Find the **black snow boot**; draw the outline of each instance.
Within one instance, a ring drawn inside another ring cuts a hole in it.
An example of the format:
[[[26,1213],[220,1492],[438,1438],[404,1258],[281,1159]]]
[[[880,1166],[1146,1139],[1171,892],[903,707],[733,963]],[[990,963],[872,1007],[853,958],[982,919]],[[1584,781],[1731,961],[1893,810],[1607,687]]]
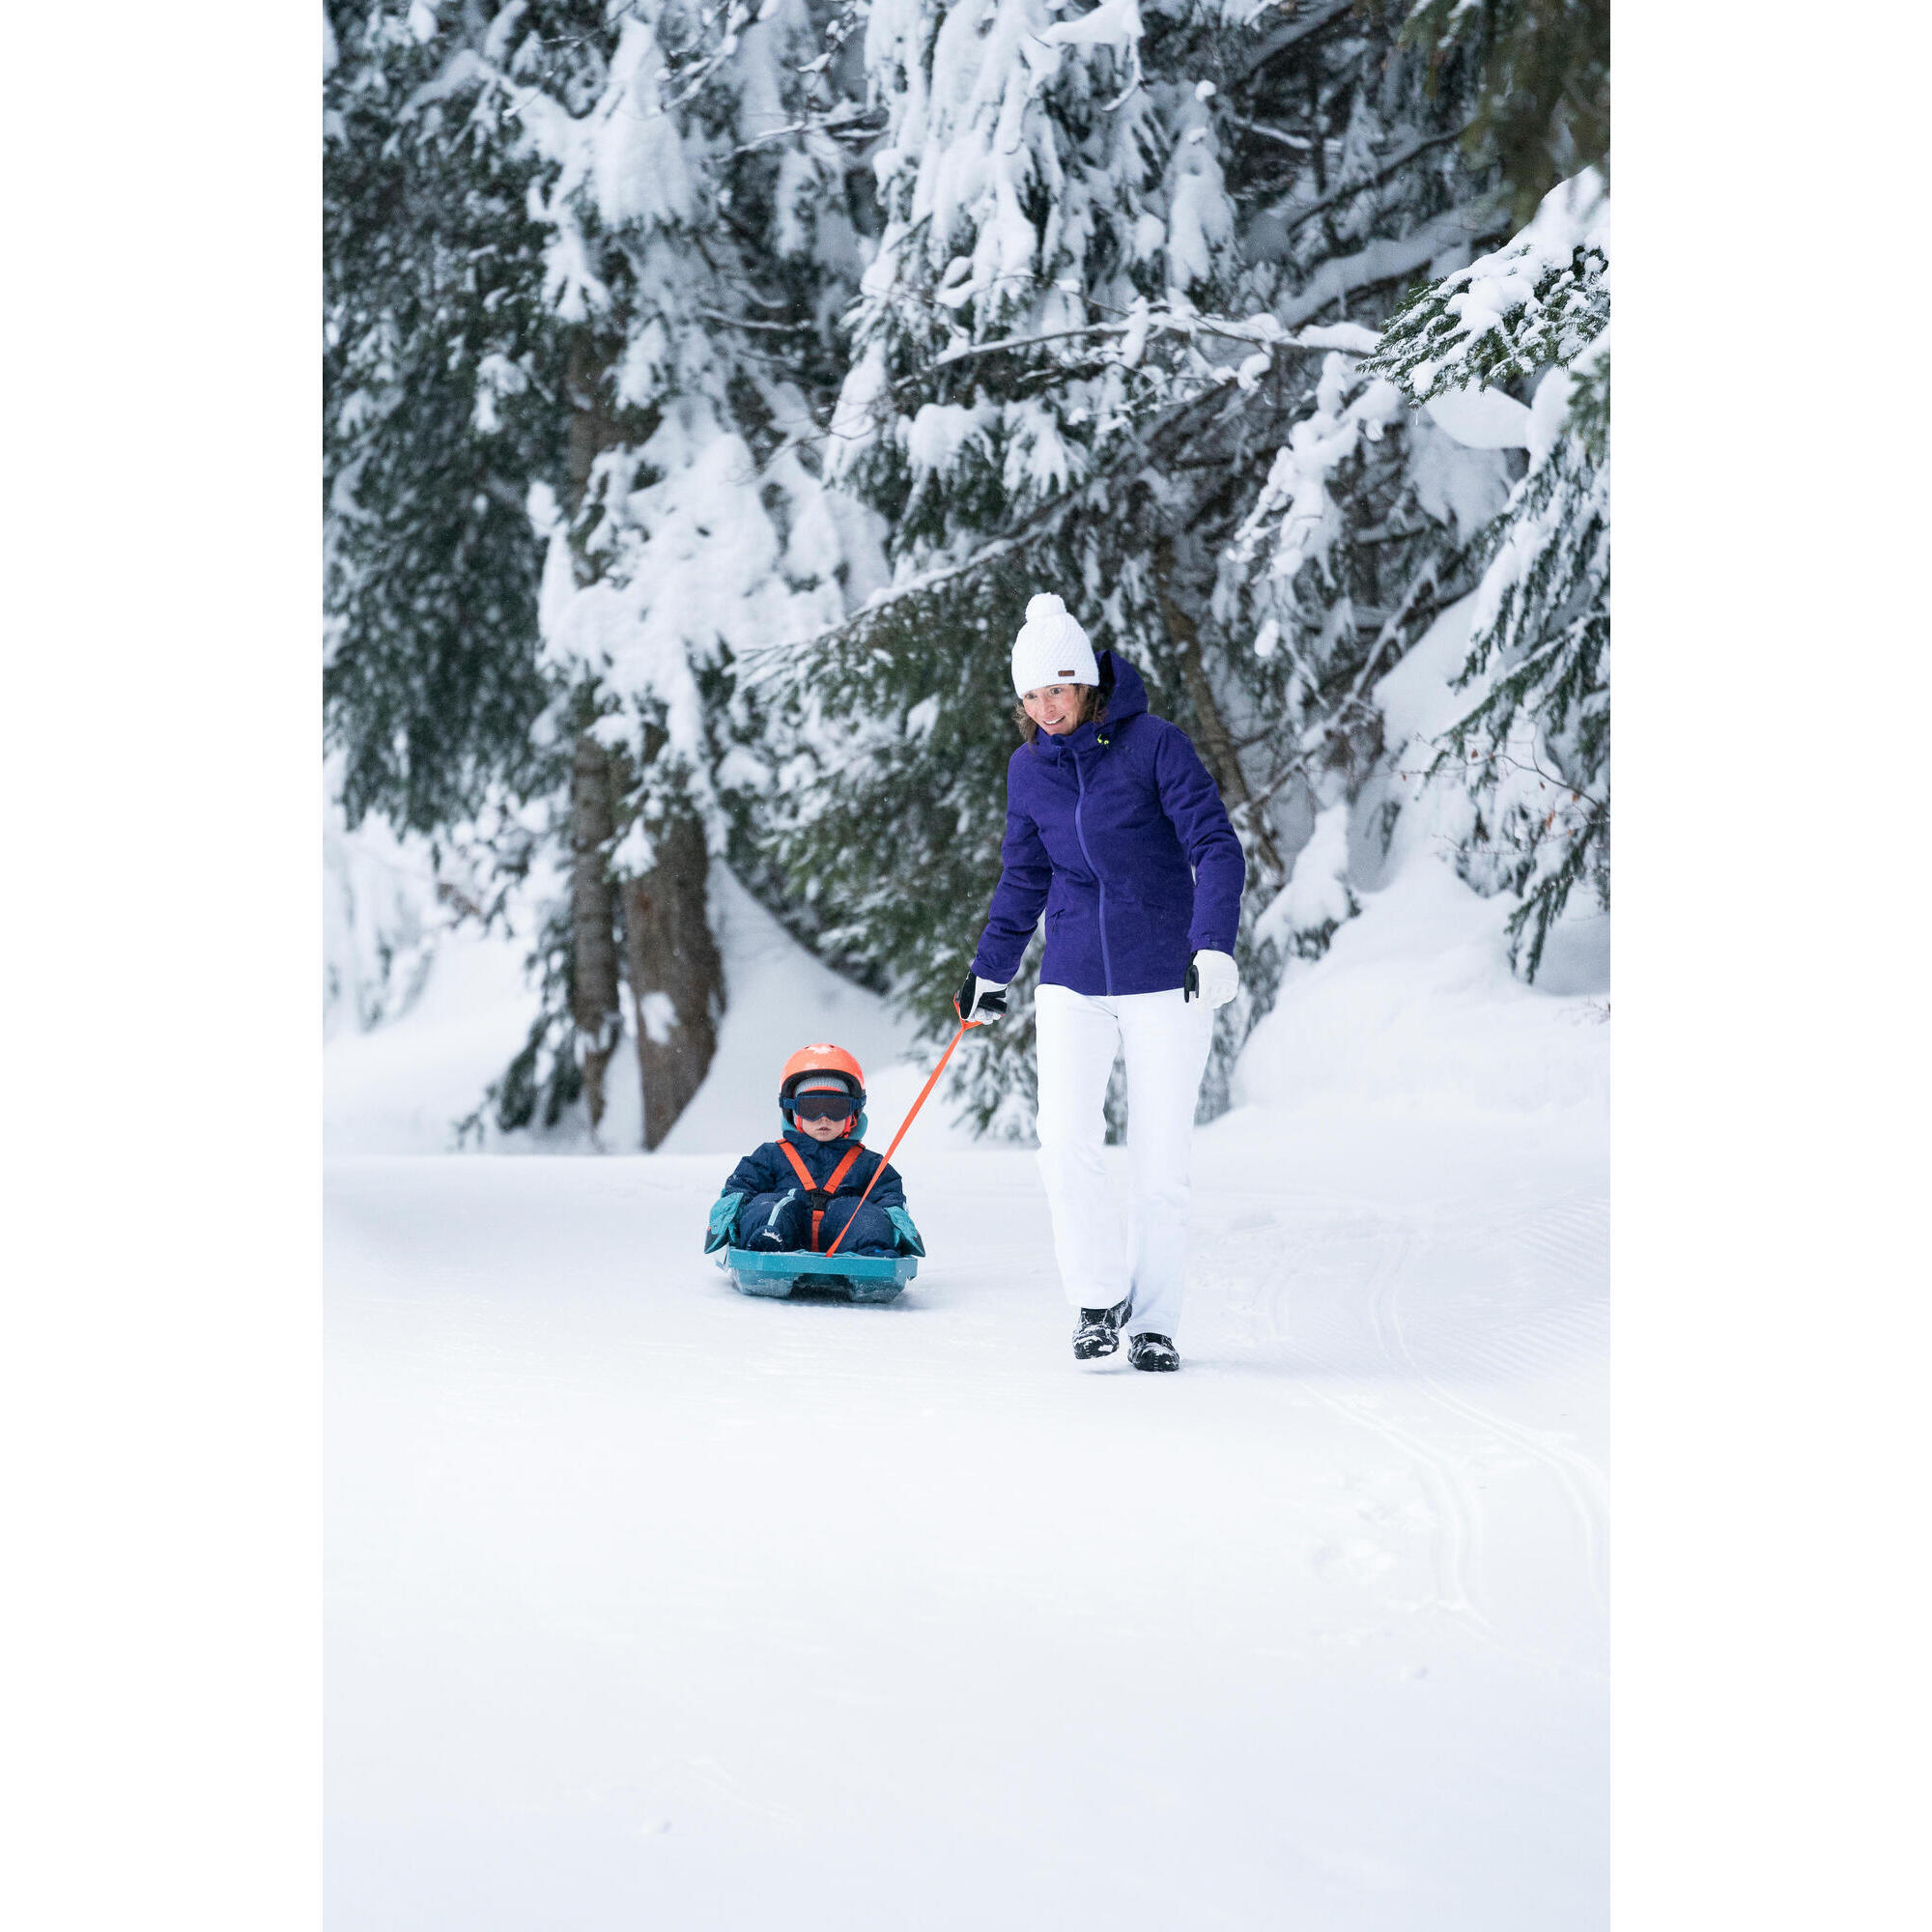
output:
[[[1080,1321],[1073,1337],[1073,1353],[1077,1359],[1090,1359],[1113,1353],[1118,1349],[1120,1327],[1130,1312],[1131,1301],[1129,1297],[1111,1307],[1099,1309],[1083,1308],[1080,1312]]]
[[[1154,1372],[1170,1372],[1178,1370],[1179,1363],[1178,1351],[1170,1338],[1149,1331],[1131,1335],[1129,1347],[1130,1361],[1134,1369]]]

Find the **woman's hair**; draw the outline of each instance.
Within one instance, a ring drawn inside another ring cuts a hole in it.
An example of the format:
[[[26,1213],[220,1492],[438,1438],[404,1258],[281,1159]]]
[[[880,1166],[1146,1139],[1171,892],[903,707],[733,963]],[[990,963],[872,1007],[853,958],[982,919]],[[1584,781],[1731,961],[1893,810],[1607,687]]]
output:
[[[1102,722],[1106,714],[1109,687],[1103,684],[1081,686],[1082,697],[1074,725]],[[1022,701],[1015,705],[1014,719],[1027,745],[1035,745],[1040,729],[1027,712]]]

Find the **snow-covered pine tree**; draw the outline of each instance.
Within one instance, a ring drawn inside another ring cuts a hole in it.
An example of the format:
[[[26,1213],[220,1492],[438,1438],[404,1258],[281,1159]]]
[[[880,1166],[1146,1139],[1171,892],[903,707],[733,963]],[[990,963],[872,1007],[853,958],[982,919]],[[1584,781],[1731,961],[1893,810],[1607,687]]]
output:
[[[349,824],[377,810],[398,826],[434,834],[475,813],[499,783],[526,794],[546,790],[555,777],[531,729],[549,696],[538,663],[537,597],[543,552],[525,508],[532,480],[560,481],[564,450],[559,337],[540,298],[546,233],[526,209],[535,165],[480,71],[457,59],[428,7],[330,0],[325,85],[325,251],[326,717]]]
[[[351,827],[369,810],[432,836],[443,861],[458,847],[467,907],[487,921],[545,855],[569,778],[568,747],[544,723],[555,682],[542,664],[538,608],[545,546],[527,512],[532,486],[561,490],[566,476],[565,337],[544,294],[549,232],[530,208],[541,163],[491,65],[494,16],[483,10],[409,0],[331,0],[325,16],[325,327],[327,716]],[[582,1092],[575,1041],[544,1024],[508,1073],[499,1099],[504,1124],[557,1123]],[[545,920],[536,951],[550,1012],[573,977],[569,928]]]
[[[1212,596],[1219,675],[1241,691],[1254,789],[1273,807],[1294,872],[1287,890],[1255,903],[1257,938],[1299,958],[1317,957],[1357,903],[1345,883],[1350,812],[1384,751],[1374,684],[1473,581],[1472,541],[1505,497],[1511,473],[1500,451],[1472,451],[1405,406],[1393,384],[1364,375],[1360,360],[1417,272],[1438,273],[1468,259],[1475,241],[1503,232],[1491,173],[1470,167],[1461,147],[1482,78],[1478,61],[1454,46],[1433,63],[1400,40],[1400,10],[1331,7],[1290,21],[1268,60],[1284,103],[1310,102],[1304,118],[1241,113],[1248,301],[1278,322],[1330,344],[1320,361],[1270,375],[1256,461],[1245,469],[1237,526],[1218,526]]]
[[[866,520],[818,489],[809,408],[829,403],[839,374],[834,319],[852,299],[870,197],[852,194],[850,143],[867,130],[823,44],[851,29],[800,0],[752,7],[371,0],[328,13],[329,706],[352,814],[378,806],[456,851],[486,911],[521,879],[537,883],[541,1008],[526,1046],[494,1093],[498,1125],[559,1124],[582,1096],[596,1129],[628,983],[648,1145],[657,1145],[703,1075],[724,987],[705,906],[707,866],[724,844],[767,891],[774,877],[746,838],[751,800],[773,780],[755,694],[736,690],[742,656],[844,614],[844,579],[869,589]]]
[[[1417,478],[1407,443],[1353,425],[1336,461],[1322,561],[1350,594],[1274,615],[1216,578],[1295,419],[1334,390],[1326,351],[1374,344],[1355,318],[1385,314],[1415,271],[1466,261],[1472,237],[1503,231],[1458,150],[1474,63],[1405,52],[1393,9],[1105,4],[1076,16],[1035,0],[880,0],[866,43],[875,100],[892,116],[877,164],[888,218],[854,323],[854,361],[833,424],[834,474],[890,521],[895,587],[800,663],[795,696],[813,720],[820,774],[783,801],[776,833],[802,891],[815,891],[841,947],[881,959],[914,1009],[939,1023],[997,872],[1005,759],[1012,745],[1006,651],[1031,591],[1059,588],[1095,637],[1141,666],[1159,708],[1190,728],[1240,828],[1252,867],[1251,912],[1270,905],[1320,802],[1304,773],[1325,763],[1353,782],[1381,748],[1350,694],[1424,626],[1432,598],[1453,593],[1453,559],[1507,486],[1498,459],[1476,479]],[[1030,1119],[1032,1071],[1023,1023],[980,1042],[963,1086],[975,1115],[1017,1129]],[[1272,995],[1283,940],[1256,934],[1251,917],[1240,939],[1245,996],[1223,1015],[1203,1104],[1216,1112],[1235,1053]],[[1033,983],[1027,968],[1013,1003],[1023,1022]],[[1454,445],[1420,460],[1456,467]]]
[[[757,699],[737,681],[743,660],[845,615],[844,581],[867,546],[863,519],[828,501],[801,440],[834,378],[832,320],[850,298],[860,267],[843,142],[865,120],[838,95],[821,51],[827,15],[799,0],[711,9],[668,0],[617,7],[542,4],[505,8],[484,51],[497,88],[514,101],[541,168],[535,206],[547,232],[545,298],[565,338],[570,457],[564,497],[544,507],[551,530],[541,607],[545,660],[565,687],[554,718],[571,746],[569,972],[554,976],[529,1049],[554,1032],[566,997],[593,1130],[604,1113],[604,1072],[623,1030],[619,988],[627,983],[641,1083],[644,1146],[658,1146],[708,1069],[725,988],[708,916],[708,873],[772,772]]]
[[[1354,902],[1342,872],[1373,870],[1403,805],[1385,781],[1389,770],[1431,766],[1437,747],[1384,747],[1374,685],[1435,615],[1485,575],[1472,677],[1539,629],[1553,637],[1577,608],[1593,607],[1557,686],[1537,683],[1549,665],[1538,656],[1489,690],[1451,735],[1452,753],[1473,781],[1457,837],[1466,876],[1529,893],[1514,930],[1521,965],[1533,975],[1544,936],[1577,877],[1596,874],[1607,824],[1607,797],[1579,792],[1551,816],[1551,798],[1520,799],[1507,748],[1533,705],[1577,734],[1565,766],[1594,769],[1605,714],[1593,653],[1606,639],[1604,472],[1593,458],[1588,411],[1606,396],[1606,374],[1579,402],[1578,436],[1549,443],[1550,412],[1560,409],[1560,384],[1540,399],[1537,422],[1518,400],[1564,350],[1557,317],[1504,292],[1496,268],[1515,245],[1492,261],[1425,285],[1371,358],[1337,356],[1325,373],[1312,412],[1294,426],[1223,571],[1222,609],[1249,623],[1258,660],[1294,664],[1287,714],[1322,769],[1303,766],[1311,801],[1331,835],[1316,838],[1263,923],[1304,956],[1317,955]],[[1402,41],[1430,60],[1428,92],[1463,100],[1465,151],[1490,159],[1516,205],[1548,185],[1558,156],[1599,151],[1607,138],[1606,24],[1596,0],[1487,0],[1452,7],[1428,0],[1409,16]],[[1364,654],[1345,624],[1368,599],[1350,582],[1378,557],[1397,566],[1396,627],[1380,627]],[[1407,495],[1350,542],[1350,506],[1375,501],[1358,485],[1378,472]],[[1489,333],[1479,303],[1490,298],[1514,308],[1508,329]],[[1503,502],[1522,447],[1531,450],[1532,476]],[[1361,825],[1348,810],[1367,792],[1375,809]]]
[[[1368,367],[1397,384],[1410,401],[1475,424],[1515,385],[1532,388],[1530,407],[1501,402],[1521,418],[1529,468],[1481,539],[1484,569],[1472,614],[1469,656],[1457,683],[1472,699],[1427,762],[1426,781],[1459,780],[1468,805],[1458,848],[1458,870],[1481,892],[1511,891],[1522,899],[1509,921],[1513,964],[1534,980],[1549,934],[1578,885],[1587,885],[1604,912],[1609,909],[1609,345],[1608,189],[1593,169],[1550,190],[1530,225],[1505,247],[1419,293],[1391,323]]]
[[[543,725],[554,683],[542,665],[537,609],[545,548],[526,509],[532,486],[563,487],[567,453],[563,334],[543,296],[549,233],[529,206],[541,162],[485,59],[493,17],[471,7],[435,9],[419,0],[331,0],[325,14],[325,194],[326,720],[348,827],[369,812],[431,837],[444,865],[462,847],[460,903],[487,922],[544,857],[568,772],[568,747]],[[580,1098],[583,1079],[573,1039],[544,1024],[508,1073],[498,1097],[505,1124],[557,1123]],[[549,1014],[570,991],[570,930],[549,919],[536,946]]]

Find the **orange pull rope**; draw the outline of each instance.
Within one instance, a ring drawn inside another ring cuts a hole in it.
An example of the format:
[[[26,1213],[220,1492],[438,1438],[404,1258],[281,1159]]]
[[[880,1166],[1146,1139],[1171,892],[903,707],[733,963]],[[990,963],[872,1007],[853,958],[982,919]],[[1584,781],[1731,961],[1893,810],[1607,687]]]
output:
[[[826,1252],[829,1256],[835,1254],[876,1182],[931,1092],[952,1053],[967,1031],[981,1024],[962,1019],[960,1026],[914,1102],[843,1227]]]

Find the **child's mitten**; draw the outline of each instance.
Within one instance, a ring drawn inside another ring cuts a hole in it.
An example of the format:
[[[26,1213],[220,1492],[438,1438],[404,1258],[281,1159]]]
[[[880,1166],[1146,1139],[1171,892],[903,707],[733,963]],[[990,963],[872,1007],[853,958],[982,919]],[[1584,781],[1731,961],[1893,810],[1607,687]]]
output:
[[[712,1253],[730,1244],[735,1229],[739,1208],[747,1197],[742,1192],[729,1192],[721,1196],[710,1209],[704,1253]]]

